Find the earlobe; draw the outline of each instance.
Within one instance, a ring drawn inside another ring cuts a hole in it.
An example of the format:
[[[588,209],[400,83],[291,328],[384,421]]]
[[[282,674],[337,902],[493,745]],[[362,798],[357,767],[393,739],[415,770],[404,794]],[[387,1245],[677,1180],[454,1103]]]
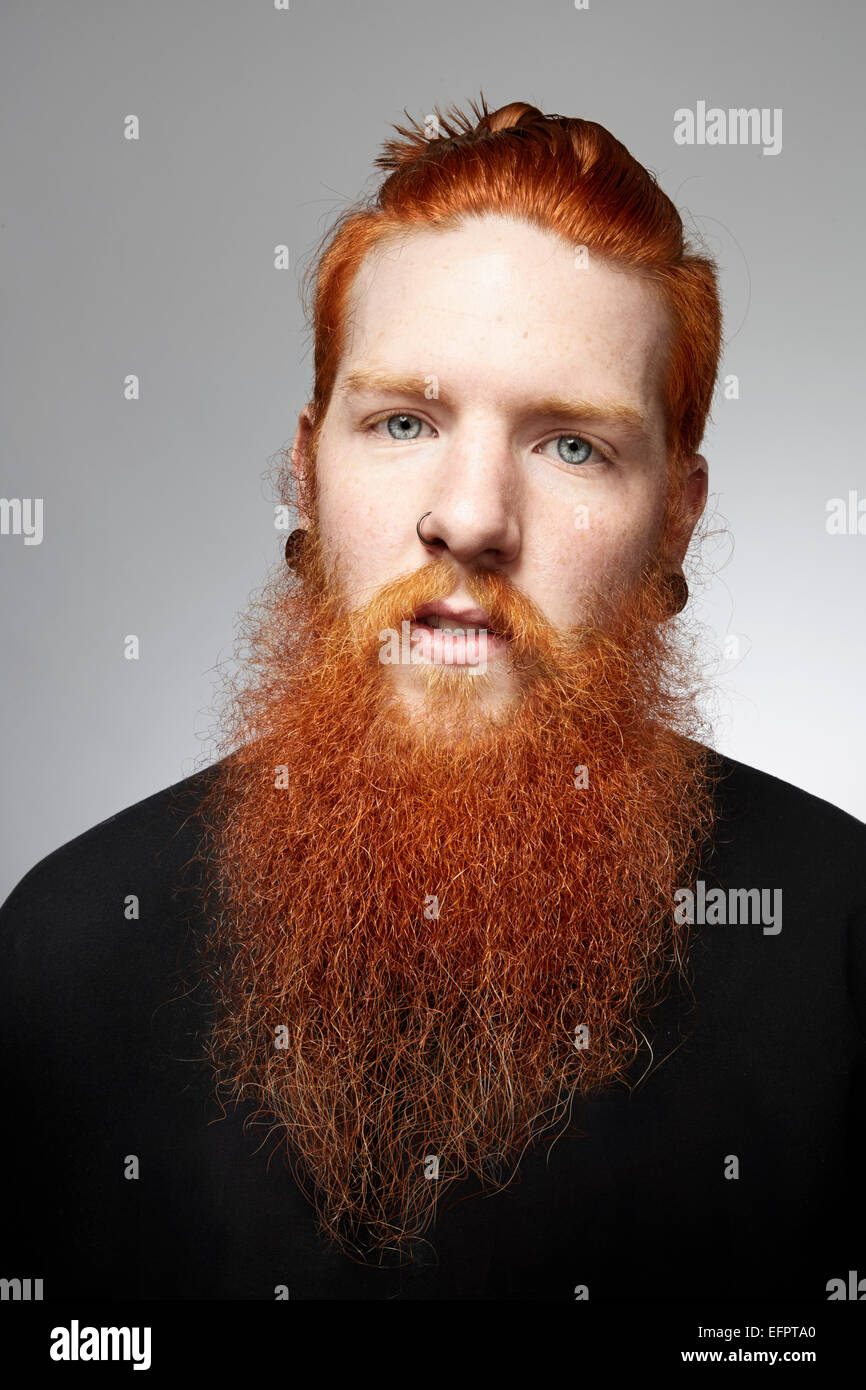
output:
[[[683,571],[679,569],[665,575],[666,594],[668,605],[668,615],[672,617],[681,612],[685,607],[689,598],[689,589]]]

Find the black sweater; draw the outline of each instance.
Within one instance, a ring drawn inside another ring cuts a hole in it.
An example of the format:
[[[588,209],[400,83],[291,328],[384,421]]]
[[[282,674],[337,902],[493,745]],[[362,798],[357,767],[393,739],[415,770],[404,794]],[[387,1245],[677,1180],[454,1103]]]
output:
[[[454,1189],[437,1218],[426,1263],[397,1269],[357,1265],[317,1233],[315,1215],[263,1128],[243,1126],[245,1107],[222,1113],[199,1039],[208,1008],[203,986],[184,995],[184,981],[195,978],[197,806],[209,769],[116,814],[44,858],[22,879],[0,911],[0,1018],[6,1114],[13,1120],[0,1151],[5,1211],[0,1238],[0,1275],[43,1280],[44,1298],[272,1299],[282,1285],[293,1299],[572,1299],[582,1285],[591,1299],[828,1299],[827,1281],[866,1275],[866,1122],[866,827],[850,815],[771,776],[724,758],[718,829],[702,875],[708,887],[782,890],[782,931],[756,924],[695,925],[689,957],[694,1000],[677,987],[652,1016],[644,1080],[574,1107],[574,1131],[524,1157],[518,1181],[504,1192],[479,1196],[473,1181]],[[140,919],[126,920],[123,904],[131,893],[140,900]],[[123,1176],[133,1154],[141,1165],[137,1180]]]

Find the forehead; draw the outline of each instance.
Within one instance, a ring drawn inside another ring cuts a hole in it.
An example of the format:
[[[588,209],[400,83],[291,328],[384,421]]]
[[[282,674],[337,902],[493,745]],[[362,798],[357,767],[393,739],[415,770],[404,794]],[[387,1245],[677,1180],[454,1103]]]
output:
[[[660,426],[663,420],[662,383],[669,320],[666,308],[655,288],[633,271],[615,267],[590,251],[584,256],[560,236],[523,222],[494,216],[468,218],[459,227],[442,232],[418,231],[374,249],[361,266],[349,295],[346,341],[336,383],[362,363],[439,376],[468,400],[475,395],[507,405],[514,394],[537,388],[546,394],[612,395],[640,409]]]

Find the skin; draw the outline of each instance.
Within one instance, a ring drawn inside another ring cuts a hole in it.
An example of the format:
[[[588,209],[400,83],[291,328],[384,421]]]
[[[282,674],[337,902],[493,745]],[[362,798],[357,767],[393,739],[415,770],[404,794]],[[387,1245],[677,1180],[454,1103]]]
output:
[[[368,256],[352,287],[346,343],[318,448],[319,518],[324,546],[349,609],[368,603],[380,585],[429,563],[444,547],[428,550],[417,537],[414,524],[425,511],[424,535],[444,542],[461,581],[447,599],[456,607],[475,606],[462,578],[481,568],[498,569],[537,605],[551,624],[563,629],[582,622],[592,587],[636,574],[660,543],[666,493],[666,460],[662,378],[667,311],[651,287],[632,272],[615,268],[592,254],[582,269],[569,242],[528,224],[485,215],[446,233],[416,232]],[[707,461],[697,454],[687,462],[687,518],[666,565],[677,571],[707,497]],[[351,373],[377,371],[420,380],[420,389],[346,389]],[[516,697],[516,678],[505,661],[498,661],[484,699],[500,704]],[[417,666],[386,667],[409,705],[420,707],[422,687]],[[293,452],[298,481],[304,472],[312,422],[307,406],[300,414]],[[602,405],[602,412],[538,410],[549,398]],[[639,414],[641,430],[610,413],[611,401]],[[395,427],[409,438],[392,438],[387,415]]]

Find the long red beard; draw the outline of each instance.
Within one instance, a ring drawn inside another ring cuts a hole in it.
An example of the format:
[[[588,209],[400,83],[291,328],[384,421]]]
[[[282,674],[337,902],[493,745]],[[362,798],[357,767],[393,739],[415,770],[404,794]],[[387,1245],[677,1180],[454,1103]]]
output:
[[[571,1099],[625,1081],[643,1038],[641,1022],[685,953],[685,928],[673,922],[674,891],[689,882],[711,823],[711,780],[702,747],[683,735],[697,729],[694,701],[681,685],[686,663],[666,622],[665,591],[655,564],[634,589],[595,602],[595,624],[562,635],[501,575],[479,571],[466,585],[498,630],[509,629],[521,693],[517,706],[499,721],[479,719],[476,676],[426,667],[430,721],[418,725],[394,699],[378,654],[382,629],[399,629],[422,602],[454,593],[457,579],[445,559],[387,585],[365,609],[346,615],[325,570],[315,526],[307,537],[303,578],[278,574],[254,611],[243,688],[234,687],[222,728],[227,759],[206,803],[209,937],[203,951],[219,1009],[208,1047],[223,1093],[253,1100],[284,1143],[299,1183],[309,1187],[324,1229],[353,1257],[381,1259],[387,1247],[404,1253],[429,1225],[448,1188],[474,1173],[488,1189],[507,1180],[525,1147],[567,1126]]]

